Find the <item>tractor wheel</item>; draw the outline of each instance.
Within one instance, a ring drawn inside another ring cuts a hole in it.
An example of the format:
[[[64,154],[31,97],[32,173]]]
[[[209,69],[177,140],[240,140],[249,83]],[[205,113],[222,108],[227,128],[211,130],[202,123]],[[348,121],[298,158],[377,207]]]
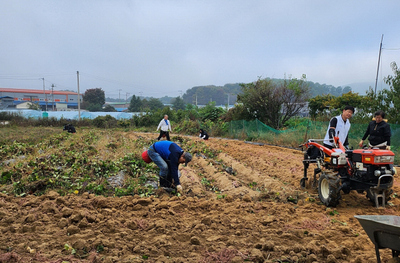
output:
[[[340,179],[336,174],[332,173],[328,173],[322,172],[318,182],[318,191],[319,197],[322,203],[328,207],[336,207],[338,204],[341,197],[340,192]]]

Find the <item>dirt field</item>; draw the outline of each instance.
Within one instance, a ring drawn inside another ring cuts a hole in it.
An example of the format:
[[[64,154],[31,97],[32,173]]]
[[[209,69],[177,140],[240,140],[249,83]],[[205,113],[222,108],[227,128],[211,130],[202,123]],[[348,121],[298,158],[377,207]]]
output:
[[[107,198],[90,194],[60,196],[54,191],[42,196],[29,195],[20,199],[0,193],[0,262],[215,262],[376,262],[374,246],[353,215],[400,215],[400,198],[392,198],[385,209],[378,209],[363,195],[355,193],[344,195],[339,206],[335,208],[327,208],[320,203],[315,189],[301,189],[299,182],[303,175],[302,152],[291,149],[251,144],[235,140],[211,139],[205,143],[220,152],[217,158],[212,160],[196,154],[188,167],[181,167],[181,180],[185,193],[181,196],[171,195],[159,189],[156,195],[144,198],[137,196]],[[388,262],[392,251],[381,250],[382,262]],[[395,181],[394,193],[400,193],[399,181]]]

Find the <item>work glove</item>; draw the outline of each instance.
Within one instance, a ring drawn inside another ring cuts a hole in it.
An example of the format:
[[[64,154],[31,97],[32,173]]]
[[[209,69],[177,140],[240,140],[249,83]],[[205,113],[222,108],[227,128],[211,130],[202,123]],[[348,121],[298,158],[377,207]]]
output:
[[[359,147],[362,147],[363,145],[363,141],[362,139],[359,143]]]
[[[177,185],[176,189],[177,187],[177,192],[181,194],[183,194],[183,189],[181,185]]]
[[[386,146],[386,150],[390,150],[392,148],[390,146]]]

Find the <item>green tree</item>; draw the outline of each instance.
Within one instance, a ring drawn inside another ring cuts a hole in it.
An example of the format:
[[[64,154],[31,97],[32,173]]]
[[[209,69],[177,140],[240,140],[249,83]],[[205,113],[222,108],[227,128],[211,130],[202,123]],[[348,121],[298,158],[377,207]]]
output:
[[[171,97],[165,96],[158,99],[164,104],[171,104],[173,99],[173,97]]]
[[[83,101],[84,101],[91,104],[98,104],[103,105],[105,102],[105,95],[104,91],[100,88],[96,88],[92,89],[87,89],[83,95]]]
[[[362,98],[358,93],[354,93],[350,91],[350,92],[340,95],[342,96],[336,97],[333,101],[332,106],[336,109],[337,109],[341,112],[344,107],[348,105],[358,108],[362,103],[363,99]]]
[[[172,108],[175,110],[180,110],[178,109],[184,110],[186,107],[185,103],[182,98],[178,96],[177,98],[176,96],[176,98],[172,100]]]
[[[385,78],[385,82],[390,86],[390,88],[382,91],[383,99],[382,103],[385,107],[388,115],[388,119],[393,123],[400,123],[400,71],[396,63],[392,61],[391,67],[394,74],[393,76],[390,75]]]
[[[229,97],[229,103],[233,105],[236,101],[236,96],[240,91],[240,84],[227,84],[223,86],[216,86],[212,85],[206,86],[200,86],[194,87],[186,91],[182,98],[186,103],[190,103],[198,105],[204,105],[211,101],[215,101],[217,105],[224,105],[228,103],[228,95]]]
[[[291,117],[296,116],[305,105],[308,98],[308,87],[304,80],[305,76],[301,80],[293,79],[286,80],[279,84],[275,83],[269,79],[259,79],[255,82],[247,84],[241,84],[242,90],[243,93],[238,95],[238,102],[241,102],[248,111],[253,117],[258,119],[270,126],[277,129],[284,126],[285,124]]]
[[[380,91],[376,95],[371,87],[370,87],[365,96],[362,96],[362,102],[357,108],[357,115],[352,119],[356,119],[358,121],[362,122],[366,122],[370,121],[371,117],[371,113],[372,114],[378,110],[382,110],[387,113],[387,108],[382,102],[384,101],[384,97],[385,97],[382,91]]]
[[[389,89],[380,90],[376,93],[370,88],[367,93],[362,104],[361,103],[360,107],[365,116],[369,116],[378,110],[382,110],[386,113],[386,117],[390,123],[400,123],[400,71],[397,66],[398,65],[394,62],[391,63],[392,70],[394,74],[393,76],[389,75],[385,78],[385,82],[389,85]]]
[[[359,95],[350,91],[350,92],[345,93],[340,96],[336,97],[330,94],[324,95],[319,95],[313,98],[309,99],[309,103],[308,105],[310,112],[312,118],[320,117],[324,116],[329,113],[329,117],[340,114],[345,106],[349,105],[357,108],[357,112],[358,118],[363,118],[363,110],[360,111],[360,107],[362,108],[366,100],[365,98]]]
[[[164,108],[164,105],[159,99],[155,98],[151,98],[148,100],[145,99],[141,102],[143,102],[143,108],[148,110],[153,111],[155,110]]]
[[[244,120],[249,121],[254,119],[254,118],[248,111],[244,106],[244,105],[240,103],[241,104],[236,104],[235,107],[232,108],[228,110],[226,114],[222,117],[223,120],[227,122],[238,120]]]
[[[224,109],[220,107],[216,107],[216,102],[208,102],[207,105],[199,110],[199,113],[201,117],[202,121],[210,120],[214,122],[219,120],[218,119],[225,113],[225,110]]]
[[[131,99],[130,104],[128,108],[128,111],[133,112],[138,112],[142,111],[142,104],[143,104],[140,98],[141,97],[136,97],[134,94]]]
[[[192,121],[194,121],[201,117],[200,116],[198,109],[199,108],[195,105],[188,103],[187,105],[186,103],[185,118],[186,120],[186,118]],[[182,119],[182,116],[181,117]]]
[[[310,115],[312,118],[316,118],[319,115],[326,113],[330,106],[330,104],[335,97],[333,95],[329,94],[325,95],[318,95],[313,98],[309,99],[309,103],[308,106]]]
[[[95,89],[90,89],[86,90],[83,96],[83,99],[82,108],[85,108],[90,111],[102,111],[102,107],[105,103],[105,95],[104,91],[100,88],[93,88]]]

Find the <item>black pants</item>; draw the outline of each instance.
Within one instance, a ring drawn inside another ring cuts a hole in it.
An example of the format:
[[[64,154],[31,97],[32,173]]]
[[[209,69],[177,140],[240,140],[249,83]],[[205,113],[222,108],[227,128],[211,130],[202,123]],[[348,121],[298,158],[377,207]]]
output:
[[[169,132],[168,131],[164,131],[160,130],[160,134],[158,138],[159,141],[161,137],[163,137],[164,134],[169,142],[170,141]]]

